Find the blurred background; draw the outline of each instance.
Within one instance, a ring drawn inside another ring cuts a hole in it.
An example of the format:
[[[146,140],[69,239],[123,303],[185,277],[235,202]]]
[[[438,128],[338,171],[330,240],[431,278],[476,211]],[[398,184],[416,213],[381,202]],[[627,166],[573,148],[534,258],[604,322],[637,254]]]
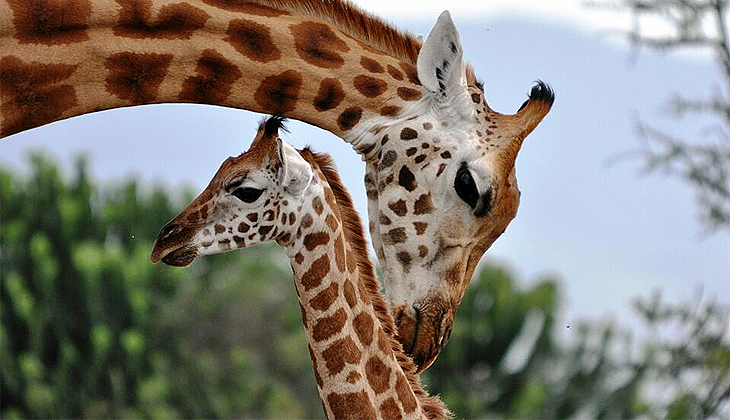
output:
[[[537,77],[550,83],[558,95],[552,111],[524,143],[516,168],[522,194],[518,216],[485,256],[459,309],[449,345],[422,379],[459,417],[518,418],[730,417],[730,181],[730,56],[727,38],[728,20],[725,1],[654,0],[605,3],[508,1],[390,2],[377,0],[358,3],[413,33],[427,34],[439,11],[448,6],[460,31],[465,53],[483,82],[490,107],[510,114],[518,108]],[[199,259],[187,270],[149,263],[149,253],[157,232],[205,186],[223,160],[249,147],[259,114],[208,106],[160,105],[115,110],[59,122],[0,140],[0,417],[5,418],[54,417],[176,418],[187,417],[322,418],[287,257],[275,244]],[[344,142],[319,129],[291,121],[286,140],[299,147],[309,144],[333,155],[363,217],[366,213],[362,162]]]

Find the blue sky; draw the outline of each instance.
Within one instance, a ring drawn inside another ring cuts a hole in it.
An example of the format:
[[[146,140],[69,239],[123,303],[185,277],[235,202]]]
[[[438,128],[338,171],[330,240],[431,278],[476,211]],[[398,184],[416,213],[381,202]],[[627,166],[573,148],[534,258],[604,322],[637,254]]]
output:
[[[694,191],[682,182],[659,174],[642,174],[640,159],[627,159],[609,165],[611,158],[640,146],[634,125],[639,119],[692,141],[703,139],[712,120],[692,117],[676,120],[663,111],[668,100],[677,93],[690,97],[708,97],[720,79],[713,62],[706,54],[660,54],[644,50],[637,54],[614,39],[605,38],[603,30],[626,23],[614,17],[602,19],[591,11],[582,20],[578,5],[548,13],[544,7],[530,14],[530,3],[518,3],[512,10],[498,0],[493,8],[476,10],[478,3],[465,2],[454,8],[454,19],[461,32],[466,58],[474,65],[485,86],[487,101],[498,111],[513,113],[525,99],[533,81],[539,78],[551,84],[558,96],[551,112],[525,143],[517,161],[517,177],[523,196],[518,216],[485,256],[487,260],[505,263],[525,285],[547,275],[562,279],[566,325],[580,318],[614,318],[623,323],[630,322],[630,299],[659,290],[670,300],[689,299],[702,286],[705,295],[730,304],[730,237],[725,231],[708,236],[699,221]],[[203,188],[225,157],[238,154],[250,144],[259,116],[250,112],[206,106],[170,105],[121,109],[63,121],[0,140],[0,165],[26,171],[26,156],[29,150],[43,150],[56,157],[68,173],[75,154],[88,153],[94,178],[108,183],[135,175],[145,184],[163,183],[174,188],[189,184],[195,191]],[[321,130],[299,123],[291,123],[287,140],[299,148],[307,144],[333,155],[362,215],[366,215],[362,162],[344,142]],[[427,3],[419,13],[401,13],[382,2],[367,3],[370,10],[381,11],[401,28],[426,35],[442,6]]]

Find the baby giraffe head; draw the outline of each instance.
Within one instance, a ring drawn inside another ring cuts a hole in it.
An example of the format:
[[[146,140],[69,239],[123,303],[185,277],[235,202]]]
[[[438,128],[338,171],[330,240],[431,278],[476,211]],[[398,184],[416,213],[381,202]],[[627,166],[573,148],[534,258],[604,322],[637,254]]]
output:
[[[174,219],[161,229],[152,251],[151,260],[155,263],[161,260],[168,265],[187,266],[199,255],[210,255],[245,247],[275,239],[282,245],[289,244],[294,234],[294,215],[312,179],[312,168],[294,148],[280,139],[278,132],[282,128],[283,118],[271,117],[262,122],[250,149],[239,156],[226,159],[204,191],[184,210]]]

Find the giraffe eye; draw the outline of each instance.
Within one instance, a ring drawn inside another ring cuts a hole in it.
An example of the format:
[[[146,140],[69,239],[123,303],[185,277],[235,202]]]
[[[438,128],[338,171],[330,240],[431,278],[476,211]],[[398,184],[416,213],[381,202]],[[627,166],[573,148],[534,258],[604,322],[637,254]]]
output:
[[[248,203],[252,203],[256,201],[260,197],[264,190],[263,189],[259,189],[248,187],[244,187],[242,188],[238,188],[234,190],[232,194],[244,202]]]
[[[454,183],[454,187],[457,193],[457,195],[473,209],[476,207],[479,196],[475,182],[470,172],[465,163],[462,163],[461,166],[457,172]]]

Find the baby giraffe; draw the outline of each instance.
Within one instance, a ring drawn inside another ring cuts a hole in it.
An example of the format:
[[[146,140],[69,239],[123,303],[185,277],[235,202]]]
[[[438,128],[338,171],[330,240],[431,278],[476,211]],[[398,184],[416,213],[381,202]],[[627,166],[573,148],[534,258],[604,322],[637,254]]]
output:
[[[272,240],[284,247],[290,259],[319,394],[327,419],[356,418],[368,419],[429,418],[449,418],[451,414],[437,397],[428,397],[415,373],[415,367],[396,340],[394,323],[379,290],[361,222],[329,156],[314,153],[307,149],[300,152],[280,139],[283,119],[271,117],[262,122],[249,150],[224,162],[206,189],[179,215],[161,230],[152,250],[151,261],[186,267],[199,255],[215,254]]]

